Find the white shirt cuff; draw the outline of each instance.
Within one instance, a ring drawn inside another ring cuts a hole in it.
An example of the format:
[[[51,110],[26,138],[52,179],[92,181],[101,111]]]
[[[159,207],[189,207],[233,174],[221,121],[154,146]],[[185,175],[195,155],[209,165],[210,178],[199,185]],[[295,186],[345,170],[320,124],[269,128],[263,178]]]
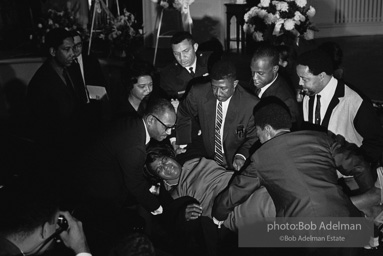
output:
[[[214,224],[215,224],[219,227],[217,228],[221,228],[221,226],[224,222],[225,221],[221,221],[217,220],[214,216],[213,219]]]
[[[163,210],[162,206],[159,207],[159,208],[152,212],[150,212],[154,215],[157,215],[162,214]]]
[[[246,157],[244,155],[240,154],[236,154],[235,156],[239,156],[242,157],[246,162]]]

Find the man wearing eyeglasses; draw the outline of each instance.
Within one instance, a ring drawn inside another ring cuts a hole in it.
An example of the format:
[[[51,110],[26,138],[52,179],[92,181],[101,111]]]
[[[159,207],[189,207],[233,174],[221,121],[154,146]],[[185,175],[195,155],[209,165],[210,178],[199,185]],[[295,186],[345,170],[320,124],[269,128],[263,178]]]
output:
[[[84,44],[82,40],[81,34],[77,31],[70,31],[73,37],[74,43],[73,49],[74,55],[74,60],[72,64],[69,68],[69,72],[75,81],[77,87],[83,103],[90,103],[89,94],[86,87],[87,85],[100,86],[105,87],[106,83],[100,64],[98,60],[94,55],[90,54],[83,54]]]
[[[203,142],[208,158],[213,159],[220,165],[231,170],[240,170],[249,156],[249,151],[251,147],[257,139],[255,131],[254,120],[252,113],[254,106],[260,101],[257,97],[247,92],[240,86],[236,77],[236,69],[233,63],[229,61],[221,60],[214,64],[210,73],[211,82],[195,85],[192,87],[185,100],[180,103],[177,114],[177,139],[176,143],[180,145],[189,143],[193,143],[191,133],[191,118],[197,118],[201,127]],[[186,155],[189,149],[186,149]]]
[[[164,140],[170,134],[176,123],[176,116],[174,108],[168,100],[162,99],[157,99],[149,103],[145,111],[143,118],[131,117],[118,119],[113,123],[108,131],[91,147],[83,158],[80,181],[81,190],[83,191],[83,202],[95,212],[109,216],[121,216],[124,207],[129,207],[139,205],[154,215],[161,214],[163,210],[157,198],[149,191],[150,187],[144,178],[143,174],[143,170],[146,159],[146,144],[152,139],[159,141]],[[123,221],[132,221],[127,218]]]

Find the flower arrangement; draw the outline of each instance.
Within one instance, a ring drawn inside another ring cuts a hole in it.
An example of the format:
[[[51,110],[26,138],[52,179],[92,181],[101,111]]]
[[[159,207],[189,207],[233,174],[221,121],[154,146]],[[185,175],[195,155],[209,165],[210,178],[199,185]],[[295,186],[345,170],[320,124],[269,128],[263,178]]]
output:
[[[315,15],[315,8],[307,5],[307,0],[287,0],[279,1],[261,0],[259,4],[251,8],[244,16],[245,24],[243,29],[248,34],[256,41],[268,41],[274,44],[283,44],[291,45],[294,43],[299,45],[299,39],[310,40],[314,38],[314,31],[318,31],[309,20]]]
[[[143,37],[142,26],[138,23],[133,14],[124,9],[123,14],[115,18],[111,17],[109,24],[104,27],[103,32],[98,37],[109,42],[112,51],[115,50],[119,50],[127,52],[133,48],[137,48],[141,43]]]
[[[166,8],[174,8],[182,12],[187,8],[195,1],[193,0],[151,0],[155,3],[158,3],[161,7]]]
[[[64,28],[69,31],[75,30],[79,31],[82,35],[85,40],[88,35],[87,31],[85,30],[77,20],[74,15],[74,11],[68,7],[66,10],[61,11],[57,11],[53,9],[49,9],[44,17],[41,18],[37,25],[36,34],[37,47],[41,47],[45,42],[45,36],[51,29],[56,28]]]

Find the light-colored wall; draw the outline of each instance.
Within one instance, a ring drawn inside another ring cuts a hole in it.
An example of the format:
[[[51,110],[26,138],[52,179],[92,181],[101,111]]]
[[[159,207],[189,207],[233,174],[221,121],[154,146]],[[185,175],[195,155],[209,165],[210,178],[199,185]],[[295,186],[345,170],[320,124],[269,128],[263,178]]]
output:
[[[371,35],[383,34],[383,23],[379,22],[336,24],[335,19],[336,0],[308,0],[308,4],[313,6],[317,11],[313,21],[319,30],[316,34],[317,38],[340,36]],[[192,32],[198,42],[207,41],[210,37],[215,36],[225,45],[226,35],[226,10],[224,4],[232,1],[228,0],[196,0],[190,7],[194,25]],[[145,46],[154,47],[154,42],[153,37],[155,29],[155,20],[157,16],[156,10],[156,6],[151,0],[143,0],[145,39]],[[168,44],[162,44],[160,39],[160,47],[168,47]],[[366,1],[375,1],[373,0],[363,0]]]

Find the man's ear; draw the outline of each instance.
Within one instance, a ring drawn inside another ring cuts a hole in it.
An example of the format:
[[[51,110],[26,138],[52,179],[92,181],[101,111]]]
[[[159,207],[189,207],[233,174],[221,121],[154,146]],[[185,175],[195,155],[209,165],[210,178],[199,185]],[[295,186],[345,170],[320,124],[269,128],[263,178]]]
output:
[[[234,88],[236,88],[239,82],[239,80],[234,80]]]
[[[195,52],[197,52],[199,46],[198,43],[194,43],[193,47]]]
[[[49,50],[49,54],[53,57],[55,57],[56,53],[56,50],[52,47],[50,47]]]
[[[148,115],[146,118],[146,122],[147,126],[151,126],[152,125],[154,121],[154,117],[152,115]]]
[[[53,225],[48,223],[50,222],[46,222],[42,225],[41,230],[41,237],[42,239],[46,239],[51,235],[50,230],[50,226]]]
[[[279,69],[279,65],[275,65],[274,67],[273,65],[273,72],[276,74],[277,73]]]
[[[271,125],[267,124],[266,124],[264,129],[267,133],[267,136],[268,140],[273,138],[274,137],[276,133],[274,129]]]

